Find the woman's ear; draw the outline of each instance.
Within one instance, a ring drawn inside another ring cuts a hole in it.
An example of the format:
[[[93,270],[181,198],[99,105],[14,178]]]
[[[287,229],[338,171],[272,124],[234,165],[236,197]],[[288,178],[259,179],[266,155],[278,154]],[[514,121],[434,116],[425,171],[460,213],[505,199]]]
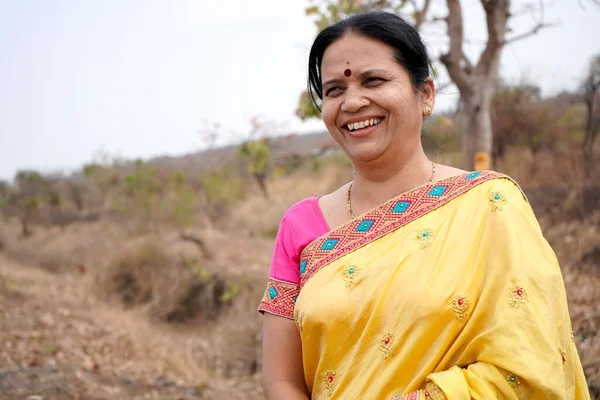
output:
[[[435,85],[433,80],[431,77],[426,79],[426,81],[422,84],[420,93],[421,95],[422,108],[424,109],[428,107],[433,110],[435,103]]]

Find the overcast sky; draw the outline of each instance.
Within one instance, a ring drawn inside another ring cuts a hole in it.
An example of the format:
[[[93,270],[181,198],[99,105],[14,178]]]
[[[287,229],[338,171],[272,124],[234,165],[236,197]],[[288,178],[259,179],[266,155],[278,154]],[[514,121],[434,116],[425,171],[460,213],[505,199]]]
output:
[[[79,167],[101,153],[128,158],[183,154],[200,150],[205,144],[199,132],[219,122],[223,142],[247,135],[253,115],[276,122],[280,132],[306,132],[324,129],[320,120],[302,124],[294,115],[298,97],[305,85],[308,48],[316,33],[313,22],[304,15],[307,0],[158,1],[154,0],[0,0],[0,179],[12,178],[18,169],[33,168],[46,172]],[[555,0],[552,6],[546,9],[545,21],[558,24],[529,39],[509,46],[503,53],[501,74],[508,82],[517,83],[525,79],[540,85],[546,95],[575,88],[592,55],[600,52],[600,9],[590,4],[582,8],[573,0]],[[486,38],[480,3],[476,0],[464,0],[470,55],[476,55]],[[445,49],[444,26],[425,28],[424,36],[433,57]],[[455,91],[450,89],[438,97],[438,108],[451,107],[458,100]],[[515,33],[527,30],[535,21],[528,14],[512,22],[511,27]]]

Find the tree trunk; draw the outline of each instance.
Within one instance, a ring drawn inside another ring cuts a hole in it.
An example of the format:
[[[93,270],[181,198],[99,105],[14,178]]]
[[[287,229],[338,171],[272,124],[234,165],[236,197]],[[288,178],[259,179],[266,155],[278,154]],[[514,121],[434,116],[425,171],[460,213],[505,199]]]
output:
[[[594,124],[593,117],[594,104],[592,95],[591,101],[586,101],[587,113],[586,130],[582,146],[583,150],[584,171],[586,178],[590,178],[593,167],[593,151],[595,139],[598,132],[598,128]]]
[[[462,117],[463,133],[462,137],[463,163],[467,170],[482,169],[490,169],[490,156],[492,152],[493,133],[491,119],[491,96],[489,90],[480,90],[476,88],[474,95],[462,97]]]
[[[254,175],[264,196],[268,201],[269,197],[269,196],[266,184],[266,174],[262,173],[255,173]]]
[[[590,178],[593,168],[593,151],[595,139],[596,134],[595,136],[592,132],[588,135],[586,135],[583,145],[583,151],[584,169],[586,178]]]
[[[26,238],[27,237],[31,236],[32,234],[28,226],[28,216],[25,216],[21,218],[22,232],[22,237]]]
[[[441,57],[441,62],[445,65],[452,80],[460,90],[461,96],[461,110],[463,130],[462,143],[464,158],[464,168],[469,170],[490,168],[493,135],[491,119],[491,104],[498,73],[501,52],[505,43],[506,28],[510,12],[510,0],[481,1],[486,15],[488,38],[486,45],[477,63],[473,65],[463,51],[463,23],[462,8],[460,0],[447,0],[449,14],[447,20],[450,43],[448,53]]]

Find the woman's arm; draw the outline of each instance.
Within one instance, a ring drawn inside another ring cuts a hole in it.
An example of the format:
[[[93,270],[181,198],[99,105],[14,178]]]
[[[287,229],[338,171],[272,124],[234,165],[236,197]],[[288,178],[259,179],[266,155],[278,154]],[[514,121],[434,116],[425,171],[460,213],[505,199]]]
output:
[[[266,400],[306,400],[310,399],[305,383],[302,360],[302,351],[300,335],[294,321],[289,319],[265,313],[263,324],[263,371],[262,384]]]

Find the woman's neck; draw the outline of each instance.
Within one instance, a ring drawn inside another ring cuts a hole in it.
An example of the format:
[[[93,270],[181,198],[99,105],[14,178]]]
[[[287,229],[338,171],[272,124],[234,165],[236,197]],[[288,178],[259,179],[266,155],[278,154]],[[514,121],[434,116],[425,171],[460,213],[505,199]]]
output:
[[[400,194],[425,183],[432,179],[432,163],[427,157],[421,147],[419,151],[415,152],[401,162],[391,163],[387,162],[383,163],[376,162],[368,163],[356,163],[351,197],[353,215],[359,215]]]

